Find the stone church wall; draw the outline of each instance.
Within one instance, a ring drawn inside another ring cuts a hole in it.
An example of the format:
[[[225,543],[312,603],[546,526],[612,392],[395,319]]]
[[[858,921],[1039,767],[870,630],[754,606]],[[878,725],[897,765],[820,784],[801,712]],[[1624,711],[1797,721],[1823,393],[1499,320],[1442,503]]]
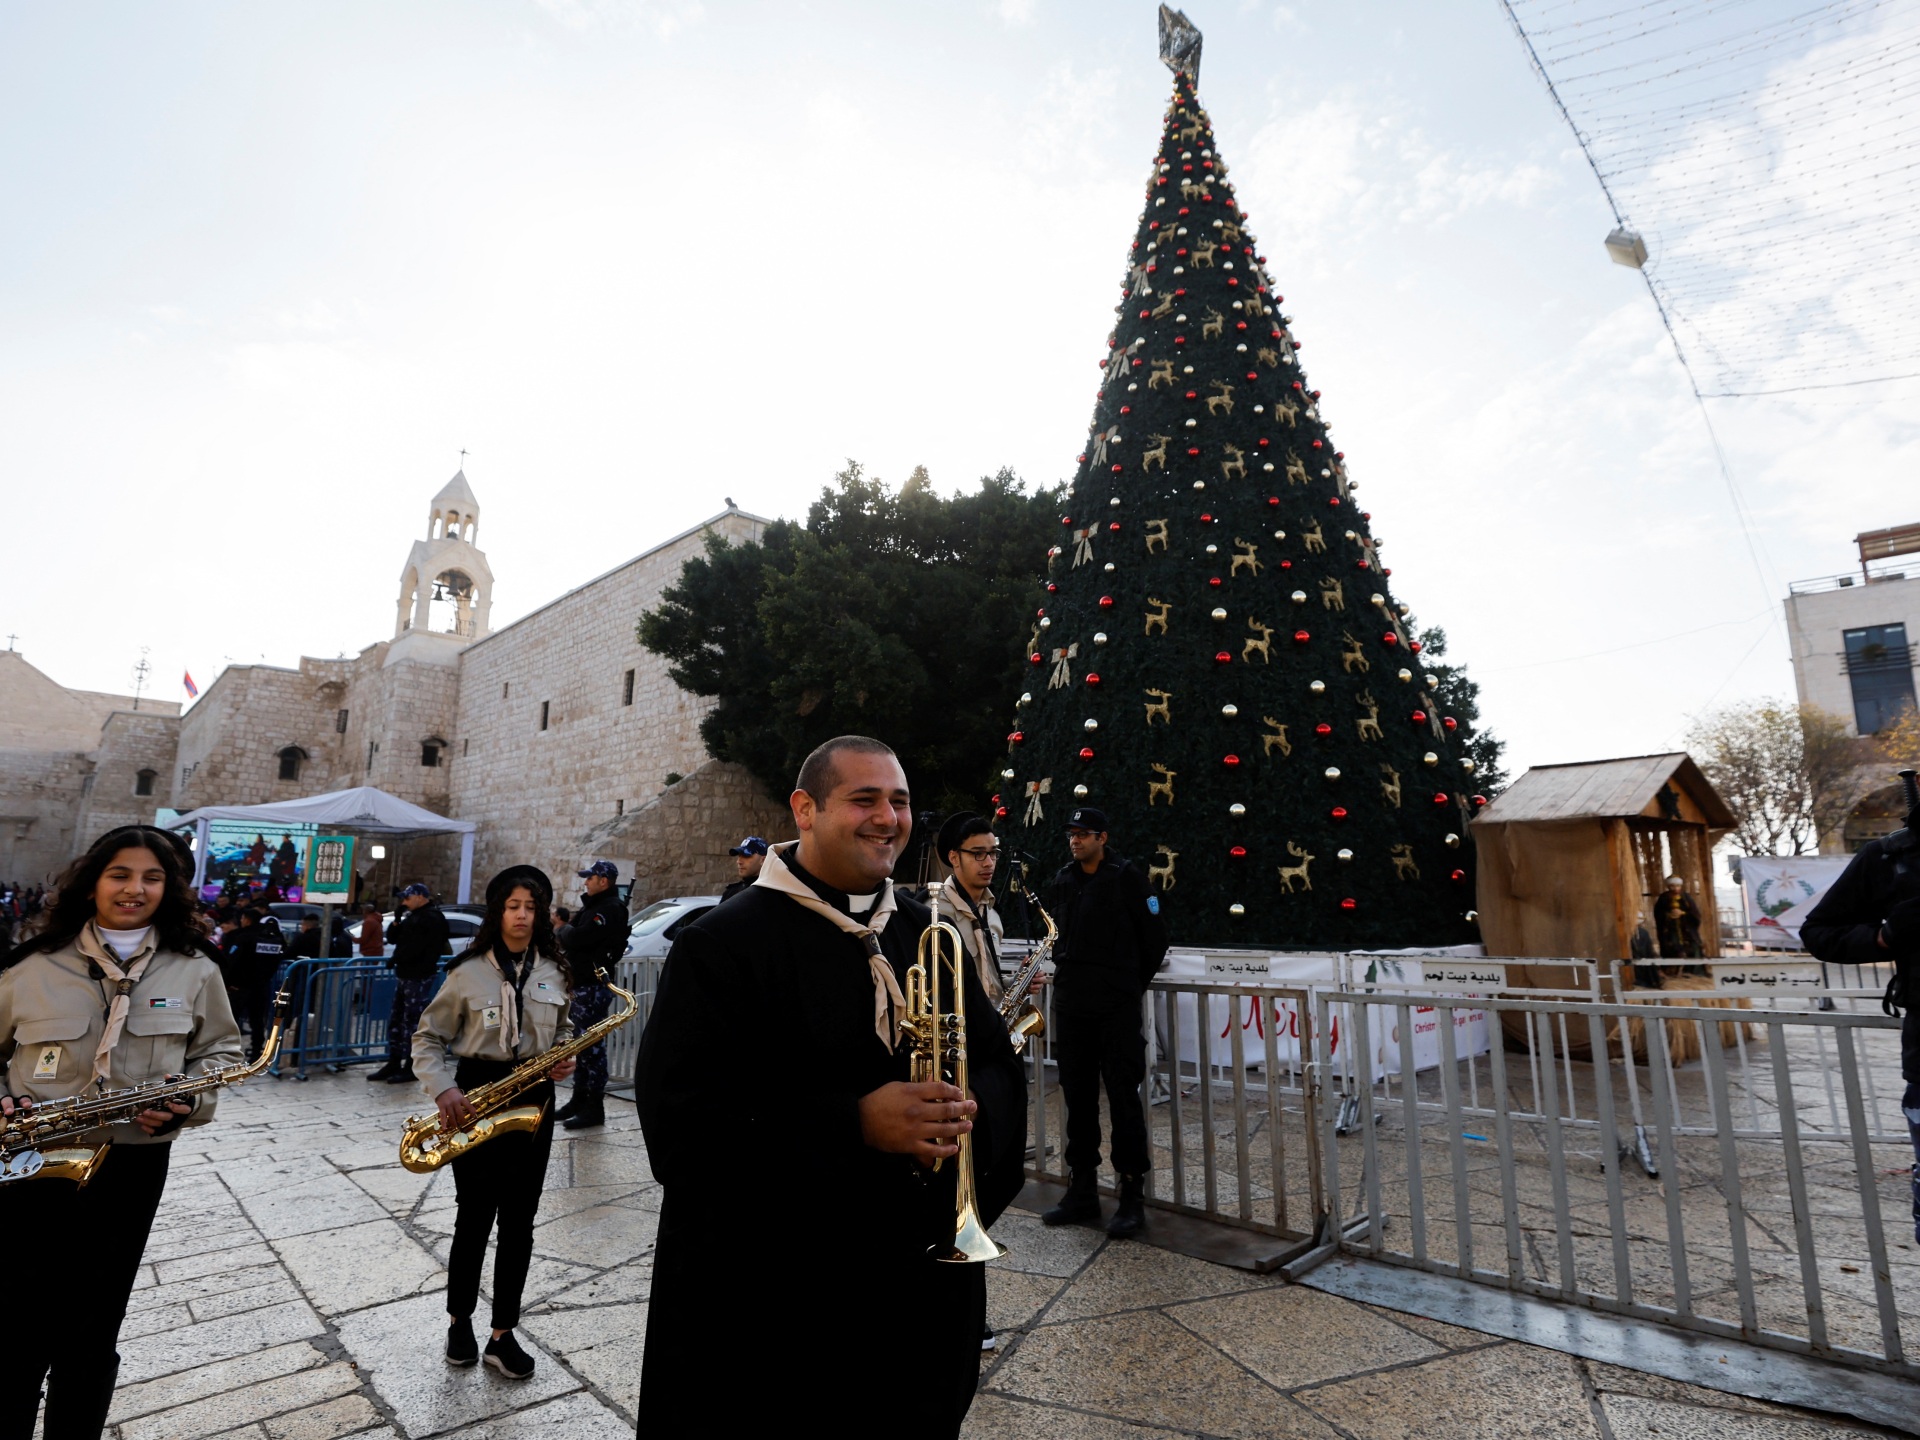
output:
[[[0,884],[48,884],[73,856],[77,817],[83,801],[90,762],[83,752],[0,748]]]
[[[227,667],[182,719],[176,780],[177,810],[209,804],[257,804],[323,793],[356,782],[342,779],[347,769],[336,721],[338,711],[345,707],[353,661],[301,658],[298,669],[259,665]],[[291,745],[306,752],[296,779],[280,780],[280,752]]]
[[[476,885],[509,863],[535,863],[568,887],[582,860],[594,858],[584,836],[663,795],[669,774],[690,775],[708,760],[697,730],[709,703],[676,687],[661,659],[642,648],[634,635],[637,621],[704,545],[705,527],[675,538],[463,650],[452,776],[452,814],[478,823],[475,868]],[[758,538],[760,522],[732,511],[715,522],[712,529],[735,542]],[[629,704],[626,672],[634,676]]]
[[[773,800],[742,766],[708,759],[691,773],[636,810],[599,825],[578,838],[575,852],[583,857],[611,859],[620,865],[622,880],[633,879],[632,910],[657,899],[686,895],[718,894],[739,873],[727,850],[749,834],[757,834],[772,844],[797,837],[787,803]]]
[[[76,845],[85,846],[110,829],[126,825],[152,823],[157,808],[172,807],[181,716],[119,710],[110,714],[102,728],[98,749],[93,753],[90,780],[76,825]],[[152,772],[150,794],[136,794],[141,770]]]

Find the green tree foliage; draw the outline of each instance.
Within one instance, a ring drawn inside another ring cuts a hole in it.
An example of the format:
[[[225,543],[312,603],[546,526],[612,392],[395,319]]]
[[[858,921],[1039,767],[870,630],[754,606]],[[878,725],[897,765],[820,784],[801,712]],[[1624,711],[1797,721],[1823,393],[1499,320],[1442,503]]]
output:
[[[1023,638],[1043,553],[1057,527],[1058,489],[1028,490],[1009,469],[982,480],[976,491],[941,497],[920,468],[896,492],[851,460],[810,509],[805,526],[775,521],[757,544],[731,545],[714,536],[638,625],[640,643],[667,660],[676,684],[717,702],[700,729],[710,754],[746,766],[774,795],[786,795],[807,751],[836,734],[855,732],[881,737],[901,754],[919,806],[985,808],[1022,675]]]
[[[1422,657],[1434,699],[1444,715],[1451,716],[1459,723],[1455,738],[1465,756],[1475,763],[1474,779],[1478,792],[1493,798],[1510,782],[1502,760],[1505,742],[1480,726],[1479,685],[1467,675],[1465,666],[1442,663],[1448,647],[1445,629],[1433,625],[1420,631],[1419,638],[1423,646]]]

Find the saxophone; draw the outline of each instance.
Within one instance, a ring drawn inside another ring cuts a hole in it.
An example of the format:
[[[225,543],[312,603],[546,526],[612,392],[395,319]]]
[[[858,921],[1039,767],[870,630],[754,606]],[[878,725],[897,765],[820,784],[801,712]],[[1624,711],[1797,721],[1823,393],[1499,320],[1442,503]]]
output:
[[[1022,881],[1023,865],[1016,868],[1009,877],[1009,890],[1021,890],[1032,909],[1038,913],[1046,929],[1044,941],[1033,948],[1014,978],[1003,987],[999,1008],[1001,1018],[1007,1026],[1015,1055],[1021,1054],[1030,1038],[1044,1034],[1046,1022],[1040,1010],[1027,996],[1033,980],[1053,951],[1057,937],[1057,925]]]
[[[241,1083],[265,1070],[274,1060],[290,1008],[291,992],[283,990],[276,997],[273,1024],[257,1059],[205,1071],[197,1075],[34,1104],[0,1121],[0,1184],[37,1177],[74,1180],[78,1189],[87,1184],[110,1153],[111,1143],[71,1145],[47,1149],[49,1142],[74,1138],[103,1126],[129,1122],[142,1111]]]
[[[545,1118],[546,1104],[511,1106],[508,1102],[538,1084],[556,1064],[586,1051],[616,1029],[632,1020],[639,1009],[635,994],[613,985],[604,968],[594,973],[626,1006],[579,1034],[523,1062],[500,1080],[481,1086],[465,1096],[475,1116],[464,1127],[444,1132],[438,1113],[407,1118],[400,1146],[400,1164],[411,1173],[430,1174],[489,1139],[511,1132],[537,1130]]]

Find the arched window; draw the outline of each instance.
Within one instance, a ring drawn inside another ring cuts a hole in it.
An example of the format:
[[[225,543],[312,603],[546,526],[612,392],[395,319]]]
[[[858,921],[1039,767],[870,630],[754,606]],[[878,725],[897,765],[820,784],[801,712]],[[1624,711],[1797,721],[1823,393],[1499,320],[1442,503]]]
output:
[[[304,750],[296,746],[290,746],[281,750],[278,755],[279,765],[278,779],[282,781],[298,781],[301,767],[308,757]]]
[[[157,772],[151,769],[142,769],[136,772],[134,794],[138,796],[152,796]]]

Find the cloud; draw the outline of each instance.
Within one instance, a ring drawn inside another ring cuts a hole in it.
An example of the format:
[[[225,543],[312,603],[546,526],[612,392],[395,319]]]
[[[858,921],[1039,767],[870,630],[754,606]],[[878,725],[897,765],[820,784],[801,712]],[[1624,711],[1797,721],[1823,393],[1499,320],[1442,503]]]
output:
[[[1023,27],[1033,24],[1038,0],[997,0],[996,13],[1007,27]]]

